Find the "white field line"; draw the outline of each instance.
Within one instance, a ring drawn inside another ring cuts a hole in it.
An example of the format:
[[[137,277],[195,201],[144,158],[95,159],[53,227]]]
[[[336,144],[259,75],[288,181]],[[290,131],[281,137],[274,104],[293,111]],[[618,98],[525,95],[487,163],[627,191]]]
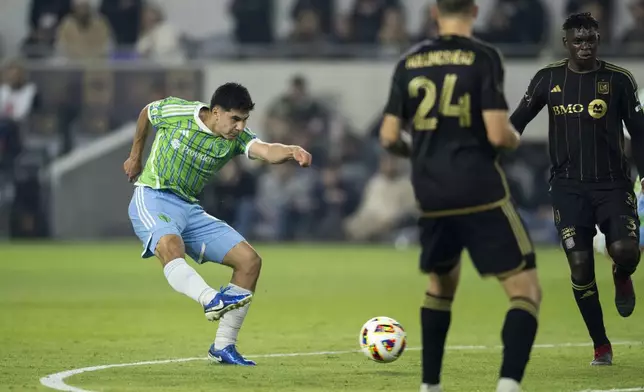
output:
[[[59,391],[76,392],[94,392],[89,390],[72,386],[65,383],[65,379],[79,374],[114,368],[175,363],[203,360],[207,360],[207,357],[191,357],[186,358],[146,361],[116,364],[110,364],[80,368],[68,370],[45,376],[40,379],[41,384],[45,386]],[[345,351],[331,351],[288,353],[279,353],[247,356],[249,358],[270,358],[310,356],[339,355],[355,353],[359,353],[361,350],[349,350]],[[467,345],[447,346],[447,350],[457,351],[470,350],[493,350],[502,349],[502,346]],[[577,347],[588,347],[593,345],[589,343],[563,343],[559,344],[535,344],[534,349],[547,349]],[[595,390],[585,390],[579,392],[629,392],[644,391],[644,388],[629,388],[627,389]],[[636,341],[624,341],[620,342],[613,342],[612,346],[644,345],[644,342]],[[406,348],[406,351],[419,351],[420,347]]]

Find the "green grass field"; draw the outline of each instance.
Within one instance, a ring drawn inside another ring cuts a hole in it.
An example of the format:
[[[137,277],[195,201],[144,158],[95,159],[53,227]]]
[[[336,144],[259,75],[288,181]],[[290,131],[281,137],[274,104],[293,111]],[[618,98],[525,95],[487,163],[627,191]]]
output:
[[[156,260],[141,260],[137,243],[106,243],[102,244],[0,244],[0,391],[52,391],[40,384],[39,378],[65,370],[100,365],[181,358],[204,357],[217,328],[206,321],[198,304],[170,289]],[[372,316],[384,315],[396,318],[407,330],[409,348],[419,347],[419,308],[427,280],[417,270],[417,249],[399,251],[384,247],[298,246],[257,246],[264,259],[261,283],[240,336],[239,351],[249,355],[358,350],[358,335],[361,325]],[[256,368],[240,368],[209,364],[204,360],[114,368],[78,374],[64,380],[77,392],[86,391],[417,391],[420,378],[420,351],[408,350],[396,363],[380,365],[355,352],[306,356],[258,357]],[[544,296],[537,342],[524,384],[525,391],[642,390],[629,388],[644,387],[644,304],[628,320],[619,317],[614,307],[609,263],[598,257],[597,274],[609,337],[615,342],[633,342],[616,346],[614,367],[590,368],[592,352],[587,334],[571,294],[568,269],[562,251],[544,248],[537,255]],[[446,356],[443,381],[446,391],[493,391],[500,360],[500,330],[507,303],[499,285],[494,279],[480,280],[468,262],[454,307],[452,328],[448,341],[449,346],[482,345],[487,347],[450,349]],[[210,263],[196,268],[215,287],[228,283],[230,270]],[[644,290],[644,271],[636,275],[636,287]]]

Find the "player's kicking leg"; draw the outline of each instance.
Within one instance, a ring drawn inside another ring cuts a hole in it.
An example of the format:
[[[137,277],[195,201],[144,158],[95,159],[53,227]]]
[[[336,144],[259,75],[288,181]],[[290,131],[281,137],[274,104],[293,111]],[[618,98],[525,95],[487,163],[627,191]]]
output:
[[[143,257],[157,256],[161,262],[165,276],[172,288],[201,304],[208,319],[218,318],[227,312],[248,303],[253,296],[217,291],[210,287],[196,271],[185,262],[185,246],[181,234],[187,224],[190,210],[193,206],[173,194],[144,187],[137,187],[129,207],[129,214],[134,230],[144,245]]]
[[[188,254],[200,264],[209,261],[221,263],[233,269],[232,277],[229,284],[221,289],[219,294],[240,299],[221,317],[215,340],[209,349],[208,356],[213,362],[249,366],[255,365],[255,362],[245,359],[236,349],[238,334],[249,309],[249,303],[253,296],[261,269],[261,258],[242,236],[227,224],[205,213],[200,207],[196,206],[191,213],[188,225],[184,233]]]

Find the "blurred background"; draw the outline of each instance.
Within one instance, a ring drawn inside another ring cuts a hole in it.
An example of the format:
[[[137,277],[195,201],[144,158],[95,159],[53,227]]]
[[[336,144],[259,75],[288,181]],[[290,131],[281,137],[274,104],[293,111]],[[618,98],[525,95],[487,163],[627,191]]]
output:
[[[257,105],[248,125],[264,140],[300,144],[314,154],[314,170],[302,170],[293,165],[267,166],[240,159],[225,167],[206,189],[201,199],[206,211],[228,222],[253,241],[332,241],[387,242],[402,246],[415,242],[415,204],[406,161],[387,156],[378,145],[377,133],[393,67],[402,51],[414,43],[436,35],[436,26],[429,13],[430,0],[0,0],[0,56],[3,70],[0,91],[0,239],[45,238],[60,240],[134,238],[126,210],[133,190],[121,169],[129,152],[138,111],[149,102],[170,95],[207,102],[217,86],[229,80],[247,85]],[[644,77],[644,0],[478,0],[481,11],[476,27],[478,37],[499,45],[506,58],[506,91],[510,107],[515,108],[536,69],[563,56],[560,26],[568,13],[590,10],[601,23],[603,57],[631,70],[640,82]],[[528,128],[520,151],[503,159],[520,210],[536,243],[557,243],[548,196],[547,115],[544,111]]]

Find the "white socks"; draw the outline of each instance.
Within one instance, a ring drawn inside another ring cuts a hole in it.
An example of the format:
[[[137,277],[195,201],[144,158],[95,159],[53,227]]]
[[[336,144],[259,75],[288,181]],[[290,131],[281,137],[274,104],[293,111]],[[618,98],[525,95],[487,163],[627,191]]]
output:
[[[420,388],[420,392],[442,392],[442,389],[440,385],[434,385],[426,384],[422,384]]]
[[[250,303],[240,308],[232,310],[224,314],[220,320],[214,343],[215,347],[215,350],[220,350],[231,344],[236,344],[240,328],[248,312]],[[235,294],[243,294],[252,293],[250,291],[235,285],[231,283],[227,286],[232,288],[226,293]]]
[[[203,305],[208,304],[216,295],[217,291],[210,287],[197,272],[193,268],[189,266],[183,258],[178,258],[165,265],[164,270],[164,275],[173,289],[193,299]],[[240,328],[248,312],[250,303],[240,308],[232,310],[224,314],[220,320],[215,341],[215,349],[219,350],[231,344],[236,344]],[[230,283],[229,285],[230,289],[226,294],[245,294],[252,292]]]
[[[516,380],[509,378],[500,378],[498,382],[497,388],[496,392],[520,392],[521,390],[520,385]]]
[[[189,266],[183,258],[178,258],[165,265],[164,270],[164,274],[172,288],[181,293],[186,295],[203,305],[208,304],[215,296],[217,292],[209,286],[197,272],[193,268]]]

